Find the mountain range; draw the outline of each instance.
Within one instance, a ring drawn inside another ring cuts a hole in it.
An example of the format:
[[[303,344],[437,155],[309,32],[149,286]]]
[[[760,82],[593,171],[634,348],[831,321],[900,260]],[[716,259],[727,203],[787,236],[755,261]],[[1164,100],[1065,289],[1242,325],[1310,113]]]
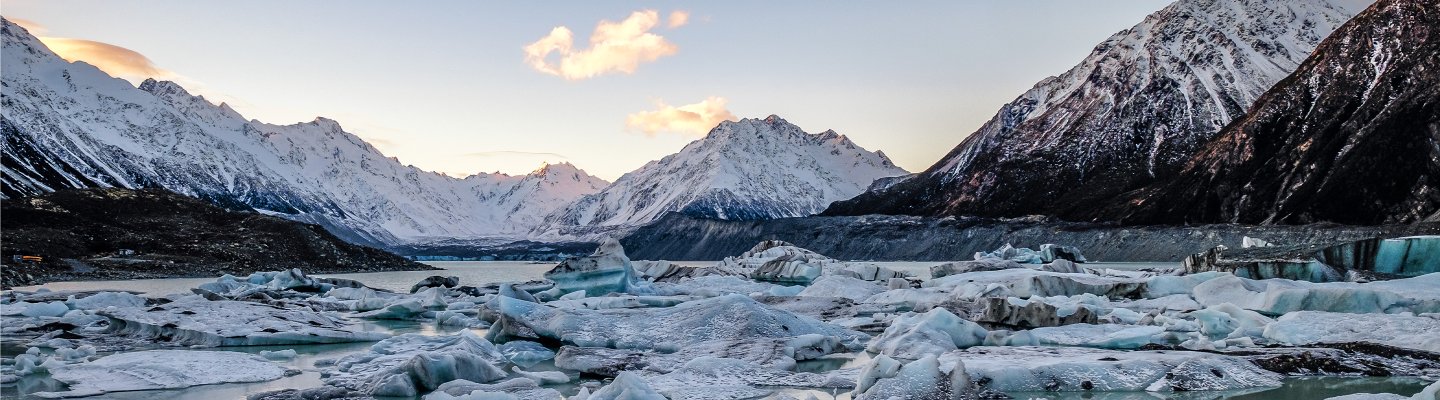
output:
[[[1323,0],[1285,1],[1251,0],[1179,0],[1099,44],[1079,64],[1060,75],[1044,79],[1010,103],[934,165],[906,181],[835,204],[825,212],[829,215],[891,214],[933,216],[967,215],[1014,217],[1039,214],[1050,215],[1070,204],[1100,202],[1148,183],[1169,179],[1221,128],[1240,115],[1268,89],[1295,70],[1321,40],[1353,15],[1345,7]]]

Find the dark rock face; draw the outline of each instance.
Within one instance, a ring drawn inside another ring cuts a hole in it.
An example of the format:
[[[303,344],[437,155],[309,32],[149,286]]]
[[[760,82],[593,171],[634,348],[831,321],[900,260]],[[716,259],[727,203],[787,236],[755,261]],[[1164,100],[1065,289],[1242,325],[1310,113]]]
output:
[[[1046,79],[1004,107],[989,121],[928,170],[891,187],[832,204],[824,215],[970,215],[1007,217],[1052,213],[1076,203],[1103,203],[1126,191],[1171,177],[1216,133],[1304,60],[1317,43],[1351,15],[1324,2],[1303,2],[1180,0],[1098,45],[1087,59],[1063,74]]]
[[[973,259],[975,252],[990,251],[1009,243],[1018,246],[1035,246],[1046,243],[1063,243],[1084,249],[1091,262],[1140,261],[1179,261],[1190,255],[1221,245],[1238,247],[1243,237],[1262,238],[1274,243],[1327,245],[1370,238],[1440,234],[1440,223],[1376,226],[1349,226],[1330,224],[1256,226],[1229,224],[1185,226],[1118,226],[1110,224],[1003,220],[976,218],[935,218],[902,216],[820,217],[790,218],[765,221],[723,221],[699,219],[677,214],[672,214],[636,230],[620,240],[634,260],[717,260],[743,253],[760,241],[778,239],[841,260],[957,261]]]
[[[0,213],[4,214],[3,239],[4,269],[33,276],[35,281],[128,279],[198,276],[243,275],[258,271],[298,268],[310,273],[331,273],[433,269],[378,249],[354,245],[340,240],[320,227],[246,211],[229,211],[194,198],[162,190],[88,189],[64,190],[40,196],[0,201]],[[25,254],[43,257],[41,262],[25,262],[12,259]]]
[[[1122,201],[1077,204],[1063,215],[1085,219],[1119,220],[1133,224],[1238,222],[1243,223],[1305,223],[1327,221],[1350,224],[1380,224],[1435,220],[1440,213],[1440,7],[1427,0],[1383,0],[1370,7],[1327,38],[1297,71],[1270,90],[1245,115],[1235,120],[1191,159],[1177,178],[1138,190]]]

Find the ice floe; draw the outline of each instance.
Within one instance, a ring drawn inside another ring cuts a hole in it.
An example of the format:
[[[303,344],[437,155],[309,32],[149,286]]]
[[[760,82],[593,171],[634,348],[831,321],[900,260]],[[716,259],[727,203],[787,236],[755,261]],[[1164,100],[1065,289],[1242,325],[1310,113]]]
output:
[[[51,377],[69,385],[69,391],[36,393],[37,396],[50,398],[94,396],[114,392],[162,389],[173,389],[208,384],[267,381],[282,378],[287,370],[258,356],[239,352],[175,350],[149,350],[108,355],[92,362],[59,366],[49,370]]]
[[[349,389],[376,396],[415,396],[435,389],[443,383],[459,379],[483,383],[496,381],[509,375],[499,367],[507,360],[493,344],[469,330],[454,335],[442,336],[425,336],[417,334],[408,334],[394,337],[375,343],[368,352],[346,356],[336,361],[334,371],[324,378],[326,384]]]

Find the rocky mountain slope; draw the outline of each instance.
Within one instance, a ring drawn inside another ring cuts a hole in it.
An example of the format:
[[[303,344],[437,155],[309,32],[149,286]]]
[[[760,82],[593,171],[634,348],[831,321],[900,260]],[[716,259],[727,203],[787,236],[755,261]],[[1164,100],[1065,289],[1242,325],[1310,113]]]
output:
[[[962,218],[869,215],[865,216],[819,216],[758,221],[722,221],[671,214],[654,223],[636,229],[620,240],[630,257],[639,260],[717,260],[743,252],[762,240],[782,240],[842,260],[911,261],[943,261],[970,260],[976,252],[995,250],[1006,244],[1037,249],[1041,244],[1052,243],[1077,246],[1091,262],[1177,262],[1192,254],[1208,250],[1218,245],[1240,248],[1243,237],[1260,238],[1272,243],[1292,245],[1330,244],[1373,238],[1440,234],[1440,223],[1373,226],[1359,226],[1327,224],[1257,226],[1236,224],[1221,224],[1178,226],[1120,226],[1113,224],[968,217]]]
[[[246,210],[238,211],[225,210],[198,199],[159,189],[131,190],[114,188],[110,189],[61,190],[44,195],[0,200],[0,214],[4,215],[3,260],[7,285],[16,277],[26,275],[35,280],[88,280],[215,276],[227,274],[243,275],[258,271],[298,268],[310,273],[360,272],[432,269],[382,250],[346,243],[322,228]],[[18,262],[11,258],[24,255],[41,256],[41,262]]]
[[[912,179],[830,206],[827,215],[883,214],[1016,216],[1053,213],[1057,207],[1112,198],[1120,193],[1173,176],[1196,151],[1230,121],[1239,116],[1269,88],[1293,71],[1321,40],[1350,17],[1350,12],[1325,0],[1284,1],[1246,0],[1180,0],[1099,44],[1086,59],[1064,74],[1046,79],[1004,107],[994,117],[933,166]]]
[[[746,119],[722,122],[703,138],[690,143],[677,153],[652,162],[623,176],[602,191],[586,196],[548,218],[544,229],[549,235],[602,231],[608,228],[629,227],[650,222],[670,212],[723,220],[755,220],[813,215],[832,202],[852,197],[862,192],[878,179],[903,175],[907,172],[896,166],[882,152],[870,152],[833,131],[811,134],[773,114],[765,119]]]
[[[1264,95],[1247,113],[1231,124],[1193,158],[1177,178],[1136,191],[1129,201],[1103,204],[1077,204],[1072,212],[1079,217],[1119,219],[1129,223],[1193,223],[1197,222],[1304,223],[1327,221],[1354,224],[1403,223],[1440,220],[1440,4],[1427,0],[1382,0],[1356,17],[1323,42],[1298,70]]]
[[[343,130],[337,122],[323,118],[292,125],[274,125],[244,118],[225,104],[215,105],[171,82],[149,80],[137,88],[82,62],[69,63],[54,54],[22,28],[4,20],[0,33],[3,38],[3,105],[0,122],[6,140],[0,172],[5,197],[33,195],[66,188],[115,187],[158,187],[229,206],[243,206],[295,220],[319,224],[351,242],[385,245],[422,241],[432,237],[471,238],[524,235],[546,216],[580,196],[597,191],[607,183],[567,164],[547,166],[528,175],[478,174],[461,179],[421,170],[387,157],[360,138]]]

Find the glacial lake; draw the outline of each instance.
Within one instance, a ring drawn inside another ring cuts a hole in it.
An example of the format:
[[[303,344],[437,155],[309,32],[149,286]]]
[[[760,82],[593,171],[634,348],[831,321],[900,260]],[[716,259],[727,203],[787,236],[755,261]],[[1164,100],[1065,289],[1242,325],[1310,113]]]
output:
[[[1011,393],[1016,399],[1135,400],[1178,399],[1195,400],[1319,399],[1353,393],[1396,393],[1408,396],[1422,390],[1427,382],[1419,378],[1401,377],[1376,378],[1364,377],[1302,377],[1285,379],[1282,387],[1239,391],[1174,393],[1126,392]],[[332,359],[367,350],[371,343],[298,346],[255,346],[206,349],[255,353],[265,350],[296,349],[298,358],[278,362],[302,373],[268,382],[210,385],[173,390],[109,393],[102,397],[108,399],[150,400],[191,399],[242,399],[252,394],[289,388],[302,388],[322,386],[319,370],[314,364],[316,360]],[[415,282],[432,275],[457,275],[463,285],[477,285],[486,283],[540,279],[556,263],[512,262],[497,261],[483,262],[452,261],[425,263],[445,270],[319,275],[353,279],[374,287],[406,293]],[[60,282],[17,289],[29,291],[42,287],[52,290],[131,290],[157,296],[172,293],[185,293],[202,283],[211,282],[214,278],[165,279],[110,281]],[[394,334],[415,333],[434,335],[452,334],[466,328],[444,327],[411,321],[356,321],[360,330],[385,332]],[[43,376],[28,376],[13,384],[0,387],[0,398],[34,398],[26,394],[64,389],[60,384]],[[862,353],[832,356],[825,360],[802,362],[796,369],[816,371],[863,365],[870,356]],[[929,267],[942,262],[875,262],[885,267],[908,272],[917,277],[929,278]],[[1179,263],[1086,263],[1085,267],[1129,270],[1178,267]],[[846,392],[795,390],[780,390],[784,393],[801,398],[811,393],[820,399],[846,400],[852,397]],[[24,351],[23,344],[4,342],[0,349],[7,358]],[[579,388],[575,383],[551,387],[572,396]],[[555,370],[554,365],[546,362],[527,368],[533,371]],[[685,265],[713,265],[713,261],[676,262]],[[471,329],[483,335],[486,329]]]

